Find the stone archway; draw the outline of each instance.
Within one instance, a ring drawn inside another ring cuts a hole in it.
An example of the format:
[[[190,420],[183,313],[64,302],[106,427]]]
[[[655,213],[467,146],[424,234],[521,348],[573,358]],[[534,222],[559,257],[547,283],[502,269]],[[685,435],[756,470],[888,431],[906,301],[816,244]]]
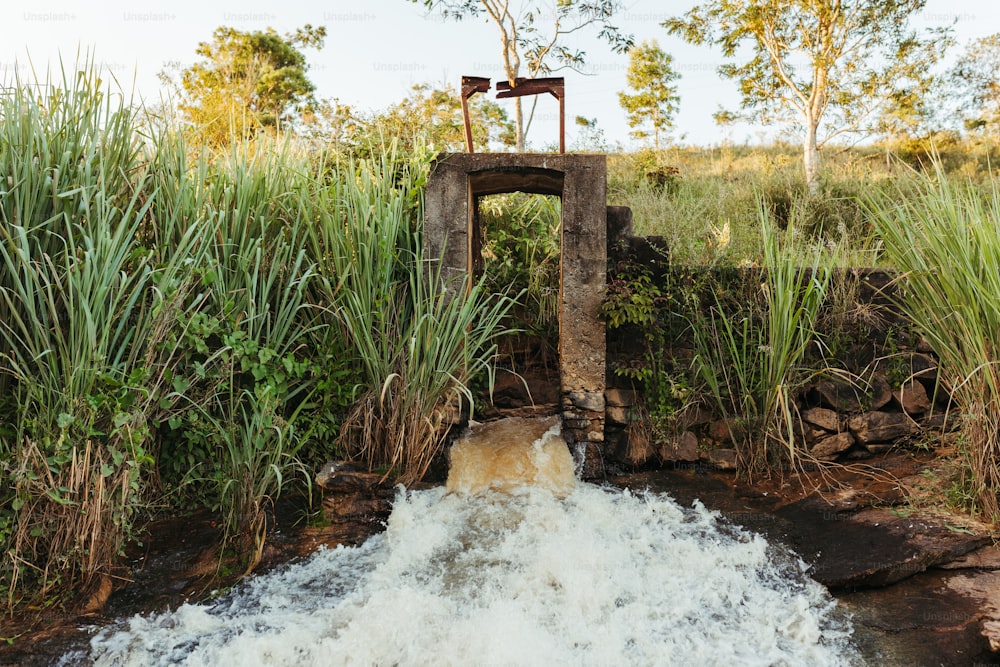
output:
[[[442,276],[447,280],[473,272],[474,244],[480,233],[474,227],[476,201],[482,196],[516,191],[560,196],[562,201],[559,327],[559,355],[564,437],[578,456],[599,456],[604,437],[606,329],[598,314],[605,291],[607,258],[606,160],[604,155],[556,154],[463,154],[450,154],[436,161],[425,191],[425,251],[427,260],[442,259]]]

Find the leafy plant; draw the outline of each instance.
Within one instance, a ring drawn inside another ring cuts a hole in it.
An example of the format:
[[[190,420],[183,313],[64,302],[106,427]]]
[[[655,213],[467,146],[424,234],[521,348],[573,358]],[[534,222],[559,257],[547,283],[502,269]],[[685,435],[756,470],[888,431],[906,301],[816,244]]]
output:
[[[814,252],[811,264],[803,267],[797,264],[795,255],[786,250],[794,230],[792,223],[782,235],[774,227],[766,208],[761,204],[759,212],[764,252],[764,268],[760,274],[760,301],[741,305],[736,312],[729,311],[718,296],[706,315],[697,311],[693,323],[697,353],[693,367],[709,389],[721,412],[735,423],[743,425],[737,443],[737,463],[741,474],[750,479],[767,472],[770,465],[777,463],[795,464],[799,456],[796,445],[794,395],[803,377],[801,362],[815,334],[815,324],[829,284],[830,271],[821,267],[819,251]]]
[[[214,463],[209,476],[201,479],[213,485],[215,502],[213,509],[220,513],[225,533],[224,546],[232,540],[248,574],[259,563],[266,540],[269,524],[273,522],[273,505],[291,480],[305,484],[307,495],[310,487],[310,473],[296,457],[302,442],[295,437],[293,425],[281,417],[282,402],[277,398],[273,386],[263,385],[253,390],[238,390],[231,385],[228,394],[218,395],[212,409],[202,413],[215,430],[215,441],[224,444],[220,455]]]

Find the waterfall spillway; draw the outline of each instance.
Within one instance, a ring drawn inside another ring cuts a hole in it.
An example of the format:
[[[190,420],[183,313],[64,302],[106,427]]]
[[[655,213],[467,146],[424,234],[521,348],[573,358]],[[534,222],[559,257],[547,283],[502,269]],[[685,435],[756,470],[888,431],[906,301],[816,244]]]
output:
[[[449,488],[399,493],[385,531],[359,547],[322,550],[304,562],[252,579],[219,600],[149,617],[135,617],[93,638],[90,658],[99,665],[468,665],[485,663],[527,665],[832,665],[854,663],[848,628],[825,589],[806,577],[802,563],[738,527],[720,525],[715,514],[698,505],[683,509],[663,494],[634,494],[577,482],[566,490],[562,474],[549,475],[558,482],[553,488],[524,484],[532,465],[552,459],[558,467],[566,461],[544,447],[553,428],[542,425],[530,431],[522,454],[468,453],[469,470],[481,471],[499,461],[512,465],[518,482],[488,483],[479,473],[450,475]]]
[[[559,497],[566,497],[575,487],[574,461],[561,435],[557,416],[545,419],[512,418],[471,426],[449,450],[450,463],[446,489],[450,493],[474,494],[492,491],[515,493],[531,489],[545,489]]]

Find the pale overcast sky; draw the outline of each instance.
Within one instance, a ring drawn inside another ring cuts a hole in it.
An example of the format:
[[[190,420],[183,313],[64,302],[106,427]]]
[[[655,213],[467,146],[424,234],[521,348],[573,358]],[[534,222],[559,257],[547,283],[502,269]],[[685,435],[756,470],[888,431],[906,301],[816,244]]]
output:
[[[61,56],[71,64],[78,49],[91,50],[95,58],[129,88],[134,84],[141,97],[159,99],[157,74],[167,63],[191,64],[197,43],[209,40],[214,29],[223,24],[247,31],[272,27],[283,34],[307,23],[328,27],[325,48],[306,52],[318,96],[337,100],[363,110],[378,110],[406,96],[410,86],[421,82],[458,84],[463,74],[501,79],[498,33],[485,19],[445,22],[409,0],[286,0],[282,2],[194,0],[104,1],[44,0],[21,2],[5,0],[0,11],[0,81],[9,80],[17,67],[23,75],[30,61],[41,72]],[[737,99],[734,83],[720,80],[714,72],[722,59],[709,48],[695,48],[667,35],[659,24],[670,15],[681,14],[695,4],[690,0],[627,0],[618,24],[638,40],[656,39],[673,58],[679,74],[680,110],[673,135],[689,144],[714,145],[723,141],[756,142],[763,136],[760,128],[718,128],[710,116],[722,104],[733,108]],[[616,92],[624,90],[627,56],[614,54],[596,39],[584,38],[572,43],[587,52],[590,77],[568,71],[558,73],[566,78],[567,141],[572,145],[577,129],[572,120],[578,115],[596,119],[609,140],[633,147]],[[913,17],[916,28],[934,27],[955,22],[960,47],[974,38],[1000,31],[1000,3],[995,0],[929,0],[926,9]],[[558,105],[551,96],[542,96],[529,140],[536,147],[557,141]]]

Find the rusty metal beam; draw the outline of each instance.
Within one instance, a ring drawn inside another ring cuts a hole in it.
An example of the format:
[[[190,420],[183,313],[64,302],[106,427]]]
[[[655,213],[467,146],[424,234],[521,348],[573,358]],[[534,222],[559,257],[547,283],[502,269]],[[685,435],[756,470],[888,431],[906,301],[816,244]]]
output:
[[[565,153],[565,102],[564,79],[559,77],[533,79],[517,78],[512,85],[507,81],[497,82],[497,99],[549,93],[556,97],[559,102],[559,116],[560,154]]]
[[[496,97],[500,99],[548,93],[556,97],[559,102],[559,150],[560,154],[565,154],[565,100],[564,79],[560,77],[550,77],[533,79],[519,78],[515,79],[513,85],[507,81],[501,81],[496,84],[497,93]],[[474,150],[468,100],[475,93],[484,93],[490,90],[490,78],[470,76],[463,76],[461,96],[467,151],[472,154]]]
[[[468,103],[468,99],[474,94],[478,92],[484,93],[490,90],[490,78],[469,76],[462,76],[462,88],[461,101],[463,113],[465,134],[468,153],[473,153],[474,149]]]

